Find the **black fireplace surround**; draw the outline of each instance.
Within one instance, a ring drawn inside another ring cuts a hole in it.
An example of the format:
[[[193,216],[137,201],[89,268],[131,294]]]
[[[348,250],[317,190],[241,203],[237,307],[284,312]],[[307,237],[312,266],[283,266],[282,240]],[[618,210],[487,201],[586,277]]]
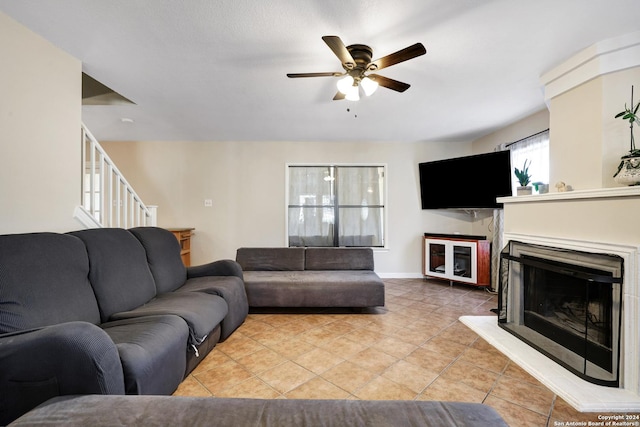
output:
[[[620,357],[622,298],[623,259],[616,255],[569,250],[514,241],[510,241],[501,253],[499,289],[498,325],[582,378],[596,384],[614,387],[620,387],[619,361]]]

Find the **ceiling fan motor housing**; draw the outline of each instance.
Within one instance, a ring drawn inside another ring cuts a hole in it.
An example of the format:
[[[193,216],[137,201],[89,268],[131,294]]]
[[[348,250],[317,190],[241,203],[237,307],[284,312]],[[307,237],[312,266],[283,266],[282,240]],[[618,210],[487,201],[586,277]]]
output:
[[[372,50],[369,46],[361,44],[353,44],[346,47],[349,52],[356,63],[353,67],[350,63],[343,64],[343,68],[354,78],[361,78],[365,71],[372,71],[377,68],[374,64],[370,64],[372,60]]]

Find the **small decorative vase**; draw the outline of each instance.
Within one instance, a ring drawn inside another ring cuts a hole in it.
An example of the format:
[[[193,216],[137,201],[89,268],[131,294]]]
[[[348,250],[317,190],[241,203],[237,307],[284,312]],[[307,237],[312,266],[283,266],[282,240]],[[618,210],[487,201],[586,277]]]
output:
[[[518,186],[517,189],[517,195],[519,196],[532,195],[532,187],[530,186]]]
[[[628,155],[623,157],[622,156],[618,171],[614,175],[614,179],[618,184],[631,186],[640,184],[640,156]]]

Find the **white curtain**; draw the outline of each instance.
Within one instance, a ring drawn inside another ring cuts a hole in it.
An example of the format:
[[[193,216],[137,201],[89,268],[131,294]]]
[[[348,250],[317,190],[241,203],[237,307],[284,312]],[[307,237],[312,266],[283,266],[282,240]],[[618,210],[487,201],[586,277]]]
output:
[[[506,146],[511,151],[511,165],[513,170],[515,168],[522,169],[526,159],[529,166],[529,173],[531,176],[531,183],[540,182],[547,184],[549,183],[549,131],[547,130],[510,144]],[[514,174],[512,180],[512,187],[513,195],[516,195],[516,187],[520,185],[517,180]]]
[[[340,217],[339,222],[339,246],[383,246],[382,236],[384,203],[383,167],[350,167],[338,167],[338,197]]]
[[[491,238],[492,242],[491,261],[491,289],[494,293],[498,291],[498,283],[500,260],[499,256],[504,244],[503,240],[504,222],[504,213],[503,209],[493,209],[493,220],[492,224],[493,226]],[[502,144],[497,146],[494,151],[502,151],[507,150],[507,144]]]
[[[384,246],[384,187],[384,166],[289,166],[288,232],[290,246]]]
[[[332,244],[333,240],[334,211],[333,206],[334,202],[333,181],[335,177],[330,167],[289,167],[289,202],[288,223],[289,243],[293,246],[327,246]]]
[[[511,164],[513,171],[515,168],[522,169],[525,159],[529,165],[529,172],[532,176],[531,183],[538,182],[549,184],[549,130],[541,132],[510,144],[502,144],[496,147],[495,151],[511,150]],[[504,228],[504,211],[501,209],[495,209],[493,213],[492,248],[492,253],[491,262],[492,270],[491,287],[493,291],[497,292],[499,281],[500,253],[504,246],[503,236]],[[512,194],[516,196],[516,188],[519,184],[514,172],[512,179]]]

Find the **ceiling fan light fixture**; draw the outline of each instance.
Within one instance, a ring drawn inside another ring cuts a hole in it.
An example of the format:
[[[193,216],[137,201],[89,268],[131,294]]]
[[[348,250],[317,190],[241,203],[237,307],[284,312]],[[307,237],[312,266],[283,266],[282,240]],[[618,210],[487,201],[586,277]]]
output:
[[[350,101],[359,101],[360,98],[359,93],[359,88],[357,84],[353,84],[355,85],[351,86],[345,95],[345,99],[349,100]]]
[[[344,76],[346,77],[340,79],[337,83],[337,87],[340,92],[346,96],[349,91],[352,86],[353,88],[354,81],[353,77],[349,75]]]
[[[364,92],[366,96],[369,96],[373,94],[377,89],[379,85],[377,82],[372,79],[368,77],[364,77],[361,81],[360,85],[361,85]]]
[[[323,40],[340,61],[344,72],[287,73],[287,77],[292,78],[319,77],[341,77],[337,83],[338,91],[334,96],[332,100],[360,100],[359,87],[361,83],[366,96],[372,95],[379,86],[399,92],[403,92],[410,88],[409,84],[394,80],[377,74],[365,75],[365,73],[377,71],[412,59],[425,54],[426,50],[422,43],[417,43],[395,52],[371,61],[373,52],[369,46],[362,44],[345,45],[338,36],[322,36]]]

